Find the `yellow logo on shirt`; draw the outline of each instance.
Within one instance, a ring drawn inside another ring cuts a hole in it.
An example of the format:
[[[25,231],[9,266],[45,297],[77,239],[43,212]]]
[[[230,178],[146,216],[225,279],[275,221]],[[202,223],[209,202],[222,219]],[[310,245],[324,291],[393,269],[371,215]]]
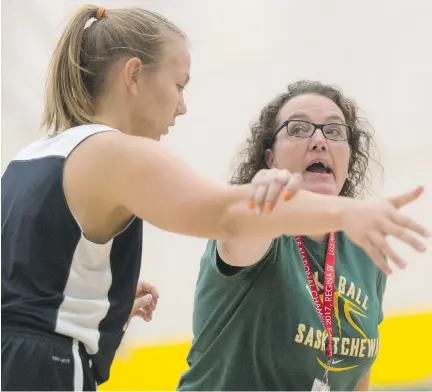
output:
[[[361,318],[368,319],[367,313],[368,297],[360,288],[356,288],[353,282],[347,285],[347,280],[344,276],[340,276],[335,292],[334,301],[334,314],[337,324],[333,326],[335,332],[337,332],[333,338],[333,359],[328,371],[339,372],[350,370],[361,365],[344,366],[344,357],[369,358],[373,358],[377,356],[379,348],[379,337],[370,339],[359,325],[354,320],[352,315],[356,315]],[[296,343],[303,344],[321,351],[325,353],[328,334],[325,328],[319,329],[300,323],[297,329],[297,333],[294,339]],[[341,317],[343,317],[352,329],[358,333],[361,337],[355,337],[343,336],[343,333],[350,331],[342,330]],[[318,282],[318,273],[314,273],[314,277],[319,291],[322,291],[323,285]],[[327,364],[317,356],[316,358],[319,364],[325,369]],[[320,294],[321,301],[323,295]]]

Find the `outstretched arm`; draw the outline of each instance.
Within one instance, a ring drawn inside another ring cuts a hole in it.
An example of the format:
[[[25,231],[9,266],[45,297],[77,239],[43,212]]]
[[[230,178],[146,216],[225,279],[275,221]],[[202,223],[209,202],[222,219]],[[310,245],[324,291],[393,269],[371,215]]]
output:
[[[342,197],[317,194],[301,190],[288,202],[284,202],[280,190],[272,213],[255,214],[249,207],[254,185],[234,186],[220,185],[204,178],[191,169],[183,160],[170,154],[158,143],[149,139],[125,135],[118,132],[108,132],[90,137],[77,149],[74,170],[79,177],[79,191],[99,195],[104,202],[109,201],[116,209],[123,209],[164,230],[192,236],[217,239],[239,239],[250,237],[271,239],[283,235],[312,235],[344,230],[354,242],[365,249],[381,269],[385,267],[380,251],[395,260],[395,256],[385,240],[387,234],[393,235],[419,249],[421,245],[408,231],[414,231],[425,236],[425,230],[414,222],[400,214],[397,208],[418,198],[422,191],[415,191],[389,202],[369,202]]]

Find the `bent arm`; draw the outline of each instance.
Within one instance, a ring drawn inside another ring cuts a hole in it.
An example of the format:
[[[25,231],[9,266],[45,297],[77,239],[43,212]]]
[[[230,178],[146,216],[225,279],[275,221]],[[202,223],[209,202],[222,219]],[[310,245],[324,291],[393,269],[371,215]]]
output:
[[[299,191],[288,203],[281,200],[276,204],[272,213],[258,215],[249,209],[248,205],[251,189],[251,185],[237,186],[219,185],[200,176],[181,159],[170,154],[158,143],[149,139],[129,136],[118,133],[106,133],[92,137],[80,147],[82,156],[92,154],[86,158],[86,169],[83,173],[95,182],[99,193],[112,200],[115,205],[124,208],[134,215],[163,230],[193,236],[217,239],[254,237],[273,238],[285,234],[317,234],[342,228],[342,211],[344,206],[353,200],[342,198],[315,194],[305,191]]]

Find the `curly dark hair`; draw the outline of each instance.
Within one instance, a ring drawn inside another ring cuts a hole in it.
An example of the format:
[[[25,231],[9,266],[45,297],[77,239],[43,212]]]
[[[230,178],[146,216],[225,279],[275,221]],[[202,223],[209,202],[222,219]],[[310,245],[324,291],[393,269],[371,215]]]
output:
[[[233,186],[250,183],[255,175],[259,170],[267,168],[265,161],[265,152],[268,148],[272,148],[272,138],[277,128],[278,116],[281,109],[290,99],[303,94],[319,94],[332,100],[341,110],[348,124],[353,128],[348,141],[351,150],[348,172],[348,176],[340,193],[341,196],[352,197],[362,196],[370,176],[370,160],[375,160],[372,156],[373,139],[372,134],[373,130],[366,120],[358,116],[358,108],[355,102],[345,97],[339,89],[333,86],[323,84],[319,82],[302,80],[288,86],[288,92],[281,94],[263,108],[258,120],[251,127],[251,135],[246,141],[246,146],[240,154],[241,162],[235,170],[230,182]]]

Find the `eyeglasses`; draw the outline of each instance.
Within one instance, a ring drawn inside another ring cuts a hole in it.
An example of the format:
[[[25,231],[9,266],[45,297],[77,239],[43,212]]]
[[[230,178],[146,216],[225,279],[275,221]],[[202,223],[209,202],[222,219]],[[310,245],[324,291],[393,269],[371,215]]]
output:
[[[286,128],[288,136],[302,138],[308,138],[312,137],[316,130],[320,129],[325,137],[330,140],[335,141],[346,141],[349,137],[352,129],[349,125],[337,123],[321,124],[316,124],[311,122],[300,120],[288,120],[283,122],[281,126],[277,130],[273,136],[271,142],[273,142],[277,134],[284,128]]]

